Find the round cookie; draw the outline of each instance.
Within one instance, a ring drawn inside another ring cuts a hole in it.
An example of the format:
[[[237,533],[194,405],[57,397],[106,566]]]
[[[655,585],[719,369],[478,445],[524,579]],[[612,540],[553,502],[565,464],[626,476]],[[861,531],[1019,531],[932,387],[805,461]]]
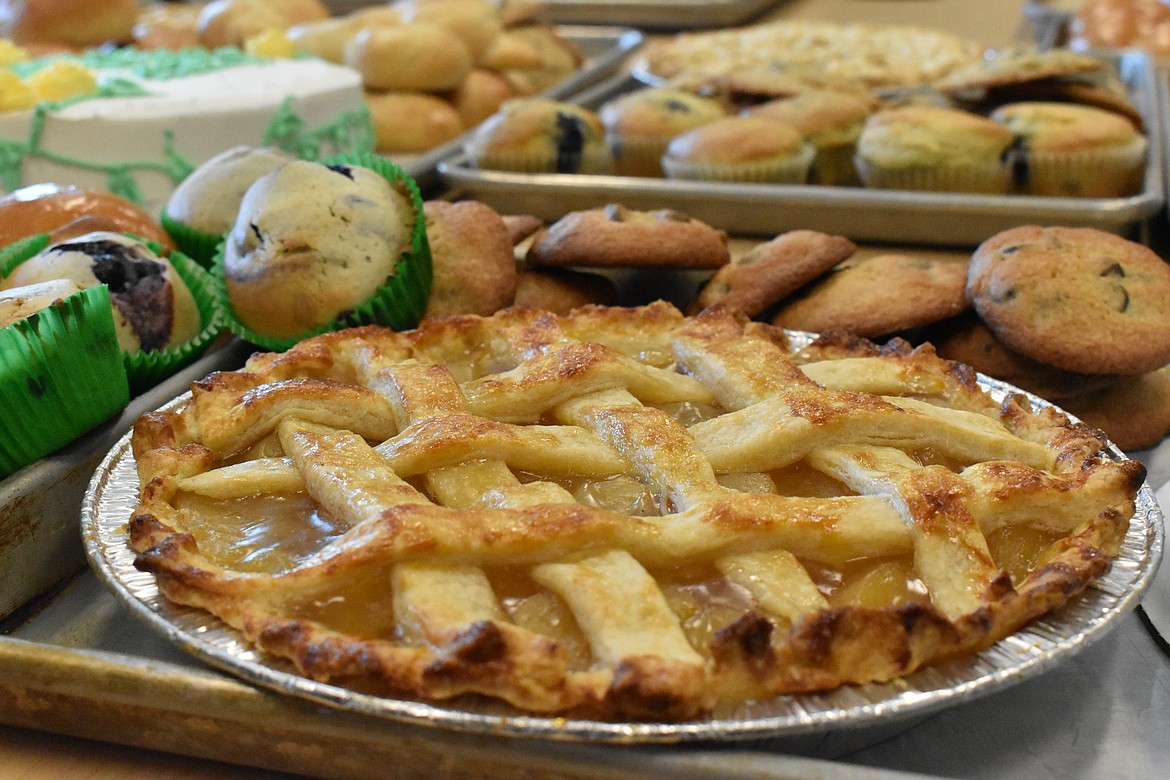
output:
[[[512,303],[516,290],[516,266],[510,234],[501,216],[485,204],[475,201],[448,202],[444,201],[429,201],[423,204],[427,234],[432,258],[433,278],[432,287],[424,315],[469,314],[489,315]]]
[[[978,246],[970,262],[966,294],[985,323],[1006,346],[1030,358],[1069,371],[1093,374],[1144,374],[1170,362],[1170,267],[1150,249],[1121,237],[1092,228],[1022,226],[999,233]]]
[[[743,255],[719,270],[702,289],[691,307],[692,313],[719,303],[750,318],[762,312],[849,257],[855,252],[856,246],[848,239],[808,230],[795,230],[780,235],[749,250]]]
[[[677,211],[666,209],[651,212],[631,210],[616,203],[601,208],[569,213],[536,237],[527,254],[527,261],[531,266],[662,267],[697,269],[722,267],[730,260],[725,233]]]
[[[817,332],[833,329],[847,331],[863,337],[878,337],[929,324],[955,316],[967,308],[964,289],[966,262],[960,259],[915,256],[893,253],[883,253],[860,258],[855,256],[840,264],[824,278],[810,286],[804,293],[782,304],[772,320],[773,324],[787,328]]]
[[[1087,423],[1101,430],[1123,451],[1141,450],[1156,446],[1170,431],[1170,369],[1164,368],[1136,377],[1126,377],[1107,387],[1064,401],[1063,407]]]
[[[607,277],[597,273],[582,272],[570,269],[528,269],[518,272],[514,305],[539,309],[565,315],[572,310],[589,304],[616,305],[618,295],[615,283]]]
[[[983,374],[1006,382],[1050,401],[1059,402],[1115,382],[1116,377],[1108,375],[1089,375],[1065,371],[1030,359],[1004,346],[977,316],[963,316],[950,327],[930,334],[929,339],[935,346],[937,354],[944,358],[966,364]]]

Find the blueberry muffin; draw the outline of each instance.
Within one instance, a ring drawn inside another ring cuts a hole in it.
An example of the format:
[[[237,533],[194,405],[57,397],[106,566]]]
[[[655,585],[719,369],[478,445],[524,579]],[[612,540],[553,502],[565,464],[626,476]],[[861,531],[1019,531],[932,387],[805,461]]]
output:
[[[261,178],[246,192],[236,222],[224,243],[223,272],[230,307],[243,326],[265,336],[279,338],[294,337],[325,325],[373,296],[394,272],[397,262],[410,247],[412,227],[419,218],[410,200],[381,175],[360,165],[330,165],[298,160],[284,164]]]
[[[1017,168],[1020,187],[1027,194],[1049,196],[1106,198],[1128,196],[1141,188],[1148,144],[1147,140],[1127,118],[1113,112],[1091,106],[1052,102],[1035,101],[1003,105],[991,114],[992,119],[1005,125],[1016,136],[1020,164]]]
[[[1011,166],[1008,158],[1014,139],[1013,133],[1001,124],[966,111],[938,106],[913,105],[876,112],[867,121],[859,138],[855,162],[862,181],[866,187],[942,192],[961,192],[999,194],[1008,192],[1011,181]]]
[[[494,115],[482,123],[464,144],[465,151],[474,165],[483,169],[536,173],[605,173],[609,171],[610,161],[603,127],[597,115],[589,109],[570,103],[542,98],[527,98],[509,101]]]
[[[613,161],[614,173],[631,176],[662,177],[664,174],[660,160],[672,138],[707,123],[725,117],[726,113],[721,103],[714,99],[700,96],[686,90],[672,87],[644,88],[621,96],[601,106],[599,114]]]
[[[800,131],[788,124],[763,117],[735,116],[710,122],[676,137],[670,142],[661,163],[668,178],[713,181],[801,184],[806,182],[815,151]]]

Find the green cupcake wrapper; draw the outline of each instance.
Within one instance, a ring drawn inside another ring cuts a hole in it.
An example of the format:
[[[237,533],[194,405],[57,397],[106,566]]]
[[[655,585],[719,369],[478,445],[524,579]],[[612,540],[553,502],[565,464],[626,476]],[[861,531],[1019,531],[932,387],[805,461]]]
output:
[[[65,445],[121,411],[129,401],[129,383],[119,352],[108,287],[98,286],[81,291],[0,330],[0,479]]]
[[[417,216],[412,232],[410,249],[404,252],[396,265],[394,274],[365,302],[345,312],[331,322],[293,337],[273,337],[258,333],[244,325],[235,315],[227,291],[223,268],[226,242],[220,241],[212,266],[212,276],[227,328],[244,340],[270,351],[283,351],[304,339],[327,332],[368,324],[380,324],[396,330],[406,330],[417,325],[425,310],[433,279],[430,249],[426,234],[422,197],[416,182],[398,166],[383,157],[369,153],[353,153],[333,156],[321,161],[326,165],[355,165],[372,169],[385,178],[394,186],[404,188]]]
[[[200,264],[203,268],[208,269],[212,266],[219,242],[224,238],[222,234],[207,233],[190,227],[170,217],[165,211],[160,214],[159,220],[160,224],[174,242],[176,247],[187,256]]]
[[[8,276],[23,262],[46,248],[50,242],[50,234],[38,234],[20,240],[0,250],[0,281]]]
[[[201,329],[193,339],[177,347],[152,352],[120,353],[129,380],[132,395],[138,395],[197,358],[223,329],[223,318],[211,275],[196,262],[180,252],[172,252],[167,258],[191,292],[200,315]],[[15,243],[0,252],[0,279],[9,274],[19,265],[45,249],[50,244],[48,234],[41,234]],[[162,256],[164,248],[157,242],[127,233],[132,238],[143,241],[156,255]]]

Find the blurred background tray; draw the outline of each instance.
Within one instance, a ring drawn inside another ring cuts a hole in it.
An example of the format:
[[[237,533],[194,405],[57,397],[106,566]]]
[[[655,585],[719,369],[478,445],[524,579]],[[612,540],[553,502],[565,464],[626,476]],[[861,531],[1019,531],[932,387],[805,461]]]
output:
[[[551,222],[570,211],[594,208],[614,201],[643,211],[671,207],[736,235],[771,236],[793,229],[813,229],[864,241],[956,246],[975,245],[999,231],[1023,224],[1086,226],[1133,236],[1147,220],[1162,212],[1167,198],[1164,185],[1164,126],[1160,119],[1157,72],[1149,54],[1131,51],[1101,55],[1113,61],[1131,100],[1145,119],[1150,148],[1142,191],[1128,197],[1104,199],[918,192],[810,185],[770,185],[689,181],[598,175],[526,174],[476,169],[462,153],[441,161],[437,167],[448,186],[467,196],[482,200],[503,213],[529,213]],[[593,108],[642,84],[626,75],[618,75],[579,95],[576,101]]]
[[[555,22],[578,24],[616,24],[663,31],[672,30],[727,27],[749,22],[780,3],[782,0],[544,0],[545,18]]]

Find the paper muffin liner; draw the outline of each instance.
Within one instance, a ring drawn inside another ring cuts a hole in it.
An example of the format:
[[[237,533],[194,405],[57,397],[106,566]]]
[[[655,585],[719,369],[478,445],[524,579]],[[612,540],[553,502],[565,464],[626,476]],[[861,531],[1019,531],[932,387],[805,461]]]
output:
[[[670,142],[670,138],[632,138],[615,135],[607,135],[607,140],[612,160],[612,173],[624,176],[662,178],[666,176],[661,160]]]
[[[907,190],[925,192],[952,192],[990,194],[1007,194],[1011,186],[1011,168],[1007,163],[998,161],[985,164],[959,165],[921,165],[892,168],[885,168],[871,164],[857,156],[854,161],[859,176],[864,186],[870,188]]]
[[[204,268],[210,268],[219,244],[223,237],[222,234],[208,233],[196,229],[176,220],[163,211],[160,215],[159,220],[160,224],[174,242],[176,247],[188,257],[196,261]]]
[[[1118,147],[1078,152],[1036,152],[1028,149],[1023,152],[1024,163],[1021,191],[1029,195],[1046,196],[1092,198],[1112,198],[1133,195],[1141,189],[1144,173],[1148,144],[1145,138],[1138,137],[1128,144]]]
[[[190,341],[176,347],[148,352],[121,353],[133,396],[139,394],[197,358],[223,329],[223,318],[210,274],[192,259],[179,252],[172,252],[167,258],[178,275],[190,290],[200,316],[200,330]],[[18,242],[0,252],[0,279],[9,274],[19,265],[45,249],[50,243],[49,234],[41,234]],[[144,242],[156,255],[162,257],[163,247],[156,242],[137,236],[133,237]]]
[[[259,333],[240,322],[232,307],[224,275],[224,257],[226,241],[220,241],[214,258],[211,274],[212,282],[227,328],[242,339],[270,351],[283,351],[304,339],[318,334],[366,324],[381,324],[396,330],[413,328],[422,317],[429,297],[432,281],[431,255],[426,233],[422,197],[416,182],[399,167],[383,157],[369,153],[353,153],[330,157],[322,161],[324,165],[355,165],[368,168],[381,175],[395,187],[404,190],[416,213],[416,220],[411,233],[410,247],[404,251],[395,267],[395,271],[371,297],[358,306],[348,310],[331,322],[293,337],[274,337]]]
[[[795,156],[783,159],[730,164],[698,163],[680,160],[664,155],[661,162],[667,177],[671,179],[784,184],[803,184],[807,182],[810,169],[815,153],[814,147],[806,144]]]
[[[108,288],[103,285],[81,291],[0,330],[0,479],[65,445],[119,412],[129,401],[129,384],[118,346]]]

